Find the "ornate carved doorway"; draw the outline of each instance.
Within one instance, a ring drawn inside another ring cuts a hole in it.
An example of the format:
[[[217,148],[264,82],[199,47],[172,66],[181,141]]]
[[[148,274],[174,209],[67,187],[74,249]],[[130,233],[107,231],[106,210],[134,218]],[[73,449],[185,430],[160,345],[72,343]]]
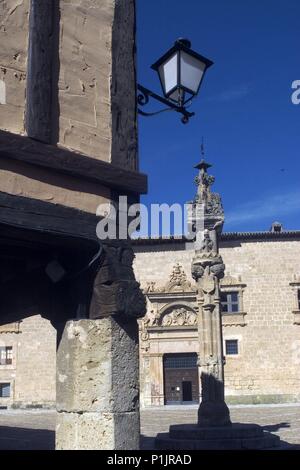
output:
[[[199,383],[197,361],[197,353],[177,353],[175,354],[165,354],[163,359],[164,379],[164,389],[165,403],[166,405],[175,404],[195,404],[199,402]]]

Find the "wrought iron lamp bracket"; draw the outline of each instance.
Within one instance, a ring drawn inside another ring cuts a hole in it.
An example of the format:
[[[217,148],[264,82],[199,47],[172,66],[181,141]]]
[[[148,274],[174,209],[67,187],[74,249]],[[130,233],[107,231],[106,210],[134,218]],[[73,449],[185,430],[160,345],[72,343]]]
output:
[[[152,98],[167,106],[167,108],[162,109],[158,111],[149,113],[142,110],[142,109],[138,108],[138,113],[142,115],[147,117],[152,116],[168,111],[174,111],[182,114],[181,122],[184,124],[188,123],[190,118],[196,113],[187,111],[186,107],[177,105],[169,100],[164,98],[160,96],[148,89],[140,85],[137,85],[138,92],[137,99],[138,105],[143,106],[147,105],[151,97]]]

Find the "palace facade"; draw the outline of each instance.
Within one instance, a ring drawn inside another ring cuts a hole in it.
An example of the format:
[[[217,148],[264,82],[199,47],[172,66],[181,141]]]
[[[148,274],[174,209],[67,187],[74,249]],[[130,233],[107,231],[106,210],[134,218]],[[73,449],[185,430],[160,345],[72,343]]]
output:
[[[294,402],[300,400],[300,231],[286,231],[276,223],[270,231],[242,233],[222,233],[220,243],[220,252],[226,266],[226,274],[221,283],[221,294],[225,361],[225,383],[226,399],[228,403],[271,403]],[[135,273],[147,297],[147,316],[140,321],[140,361],[141,407],[160,406],[167,404],[197,403],[201,397],[201,391],[198,367],[199,347],[197,328],[197,313],[196,286],[191,275],[191,264],[193,252],[193,243],[175,239],[142,239],[135,242],[134,249],[136,257],[134,264]],[[56,332],[50,322],[34,314],[20,322],[0,326],[0,406],[26,407],[55,406],[55,392]]]
[[[226,267],[225,277],[221,281],[222,322],[225,360],[225,390],[227,403],[277,403],[298,401],[300,397],[300,231],[284,231],[279,223],[275,223],[270,231],[243,233],[222,233],[220,243],[220,252]],[[142,406],[162,406],[166,404],[195,403],[202,399],[198,368],[199,354],[199,344],[197,328],[198,309],[195,284],[191,275],[191,264],[194,253],[193,243],[175,239],[139,240],[135,243],[135,273],[147,296],[147,316],[140,321],[140,373]]]

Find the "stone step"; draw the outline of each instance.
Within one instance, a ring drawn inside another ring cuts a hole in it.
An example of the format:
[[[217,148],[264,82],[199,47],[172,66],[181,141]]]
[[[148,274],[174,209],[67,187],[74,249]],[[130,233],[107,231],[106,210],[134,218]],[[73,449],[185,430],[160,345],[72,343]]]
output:
[[[177,425],[171,425],[169,433],[170,438],[175,439],[209,440],[218,439],[236,439],[262,437],[264,432],[261,426],[254,424],[249,424],[235,423],[230,426],[222,427],[200,427],[195,424]]]
[[[155,449],[160,450],[247,450],[256,450],[277,448],[280,444],[280,439],[279,437],[266,432],[265,431],[261,437],[224,439],[205,439],[201,440],[189,439],[171,439],[168,434],[159,434],[155,441]]]

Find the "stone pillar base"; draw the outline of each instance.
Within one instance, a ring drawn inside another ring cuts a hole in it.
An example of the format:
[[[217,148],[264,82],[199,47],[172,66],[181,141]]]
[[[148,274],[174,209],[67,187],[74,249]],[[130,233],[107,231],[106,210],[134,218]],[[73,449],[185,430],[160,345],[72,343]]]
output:
[[[59,345],[57,357],[57,415],[56,448],[62,450],[96,449],[101,450],[134,450],[139,449],[140,428],[139,417],[138,358],[138,327],[136,319],[130,319],[116,316],[97,320],[87,320],[69,321],[66,325]]]
[[[170,430],[169,434],[159,434],[155,441],[155,448],[159,450],[221,450],[272,449],[280,446],[280,438],[277,436],[265,431],[260,426],[251,424],[242,424],[236,423],[229,427],[213,427],[201,428],[196,425],[176,425],[170,426]]]
[[[139,412],[119,413],[74,413],[58,413],[56,432],[56,450],[65,450],[63,449],[75,450],[79,449],[84,450],[128,450],[139,449],[139,430],[139,416]]]

